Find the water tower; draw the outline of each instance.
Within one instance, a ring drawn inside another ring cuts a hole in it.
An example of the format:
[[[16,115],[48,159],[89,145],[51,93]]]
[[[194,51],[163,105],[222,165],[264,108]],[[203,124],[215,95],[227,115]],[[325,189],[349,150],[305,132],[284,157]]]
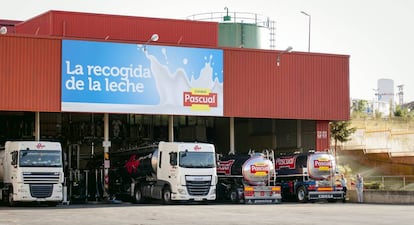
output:
[[[403,89],[404,85],[402,84],[397,86],[398,90],[399,103],[397,104],[402,105],[404,104],[404,100],[403,96],[404,98],[404,93]]]
[[[219,33],[218,42],[219,46],[224,47],[256,48],[257,49],[275,49],[275,22],[271,20],[267,17],[259,14],[244,12],[229,12],[226,6],[224,12],[214,12],[195,14],[187,17],[187,19],[202,21],[219,22]]]
[[[391,79],[379,79],[377,84],[378,90],[377,96],[378,101],[386,102],[392,104],[390,105],[394,105],[394,81]]]

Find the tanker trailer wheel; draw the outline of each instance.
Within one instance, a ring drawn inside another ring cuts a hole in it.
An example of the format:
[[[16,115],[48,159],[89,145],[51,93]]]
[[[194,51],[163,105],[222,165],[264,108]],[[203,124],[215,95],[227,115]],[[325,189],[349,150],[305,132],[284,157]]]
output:
[[[133,198],[133,202],[136,203],[143,203],[143,199],[141,187],[137,186],[138,187],[135,187]]]
[[[171,204],[171,189],[167,186],[163,188],[162,194],[162,198],[163,204]]]
[[[229,195],[230,199],[232,203],[238,203],[239,201],[239,197],[236,189],[232,189]]]
[[[298,188],[297,193],[297,198],[298,202],[304,203],[307,202],[307,192],[305,188],[305,187],[302,186]]]

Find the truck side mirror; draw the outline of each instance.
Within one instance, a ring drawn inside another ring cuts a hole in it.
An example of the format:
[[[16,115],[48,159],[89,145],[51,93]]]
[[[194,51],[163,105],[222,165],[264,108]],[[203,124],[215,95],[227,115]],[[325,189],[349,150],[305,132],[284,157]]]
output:
[[[12,156],[11,165],[15,165],[13,166],[17,167],[18,151],[14,151],[10,153]]]
[[[170,155],[170,165],[175,166],[177,166],[177,153],[175,152],[171,152],[169,153]]]

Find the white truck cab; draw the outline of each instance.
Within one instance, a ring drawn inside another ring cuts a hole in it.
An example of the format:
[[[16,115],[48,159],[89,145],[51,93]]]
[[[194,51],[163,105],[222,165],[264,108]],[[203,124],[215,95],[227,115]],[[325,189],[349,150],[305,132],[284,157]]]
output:
[[[140,203],[145,199],[160,199],[167,204],[173,201],[212,201],[216,199],[216,186],[217,182],[215,149],[214,145],[205,143],[165,142],[160,142],[157,149],[152,153],[151,160],[152,172],[143,178],[136,178],[131,184],[132,195],[134,202]]]
[[[0,199],[12,205],[18,202],[44,202],[50,205],[55,205],[59,203],[63,200],[63,184],[64,178],[62,156],[62,149],[60,143],[56,142],[30,141],[7,141],[4,149],[0,149]]]

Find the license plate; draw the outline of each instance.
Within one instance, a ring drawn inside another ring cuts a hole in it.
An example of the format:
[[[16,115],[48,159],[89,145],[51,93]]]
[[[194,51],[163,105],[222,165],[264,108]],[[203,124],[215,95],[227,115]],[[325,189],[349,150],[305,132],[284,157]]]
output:
[[[333,198],[333,195],[329,194],[321,194],[317,196],[319,197],[317,198]]]

